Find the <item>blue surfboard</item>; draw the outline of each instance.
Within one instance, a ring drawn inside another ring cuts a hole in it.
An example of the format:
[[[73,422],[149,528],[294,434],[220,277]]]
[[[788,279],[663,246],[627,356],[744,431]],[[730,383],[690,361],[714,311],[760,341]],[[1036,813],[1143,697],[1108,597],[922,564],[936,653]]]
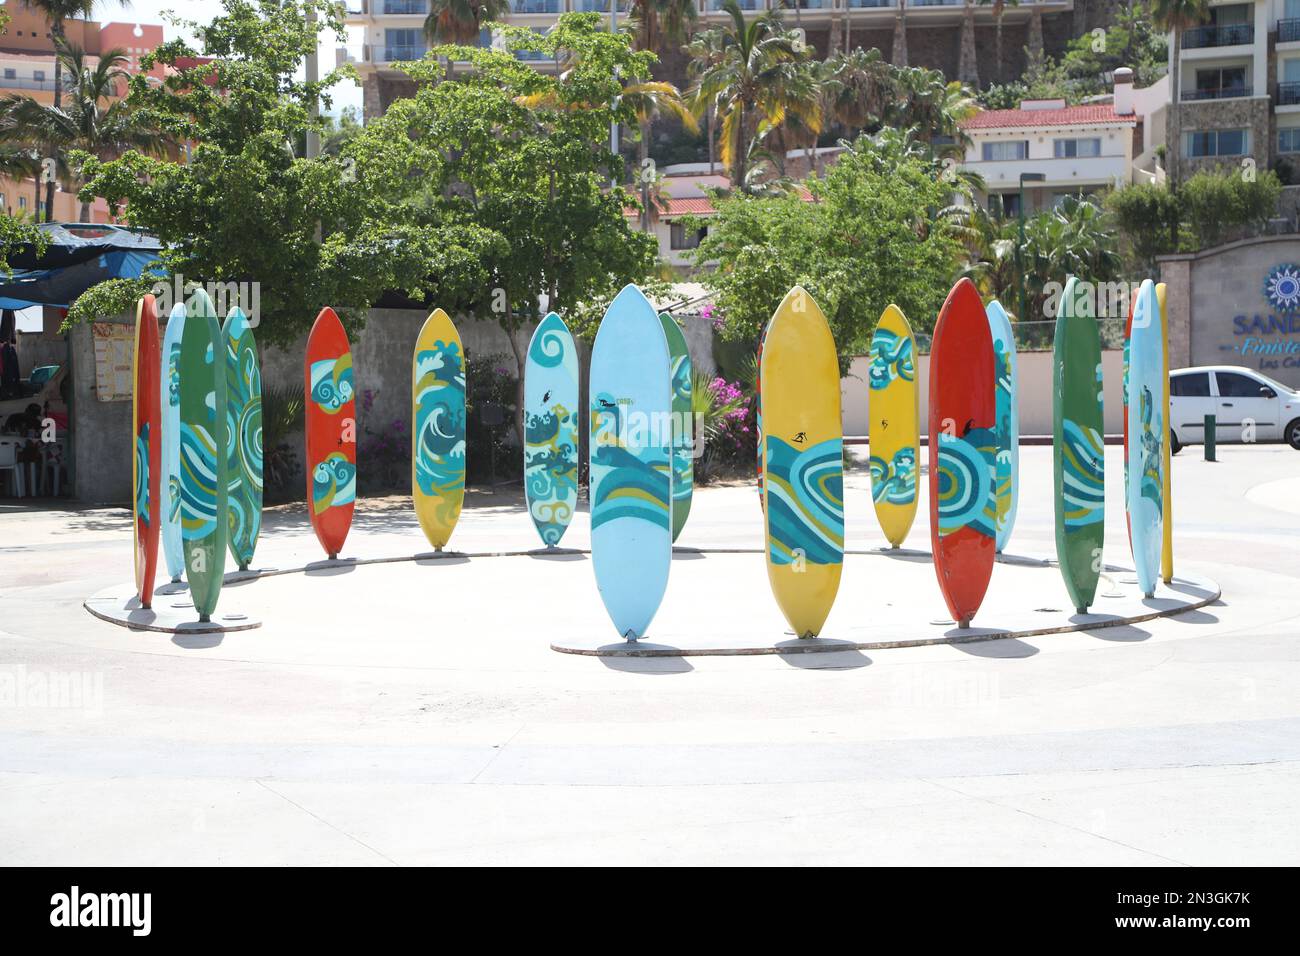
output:
[[[1151,280],[1145,280],[1139,289],[1133,317],[1129,349],[1129,366],[1126,386],[1128,403],[1127,413],[1128,468],[1126,478],[1126,506],[1128,510],[1132,551],[1140,590],[1147,597],[1153,596],[1160,565],[1163,509],[1163,445],[1167,438],[1168,428],[1162,411],[1164,346],[1162,340],[1163,328],[1155,285]]]
[[[645,635],[666,591],[671,558],[671,442],[671,362],[665,334],[655,309],[637,287],[629,284],[612,300],[601,323],[592,350],[589,382],[591,541],[592,562],[601,598],[619,635],[632,641]]]
[[[529,344],[525,366],[524,411],[524,482],[529,514],[546,547],[556,547],[570,524],[577,502],[577,489],[579,394],[579,370],[577,349],[569,329],[558,314],[550,312],[538,326]]]
[[[1018,502],[1019,428],[1017,371],[1015,338],[1008,314],[996,299],[985,306],[993,342],[995,366],[995,425],[996,451],[994,480],[996,525],[995,548],[998,553],[1003,551],[1011,535],[1015,520]]]
[[[186,305],[182,302],[173,306],[168,320],[161,350],[162,369],[160,378],[162,434],[160,479],[161,513],[161,533],[167,573],[173,583],[179,583],[185,566],[182,542],[181,514],[180,443],[180,364],[181,342],[186,316]]]

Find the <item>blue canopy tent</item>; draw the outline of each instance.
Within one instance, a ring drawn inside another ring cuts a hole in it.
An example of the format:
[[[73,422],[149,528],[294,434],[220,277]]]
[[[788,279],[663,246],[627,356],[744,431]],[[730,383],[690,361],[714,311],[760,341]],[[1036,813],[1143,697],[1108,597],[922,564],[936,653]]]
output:
[[[157,239],[130,228],[107,224],[73,224],[47,223],[37,226],[45,235],[47,245],[42,253],[33,245],[19,246],[9,257],[12,274],[0,280],[0,309],[20,309],[35,305],[47,305],[66,308],[89,288],[110,278],[136,278],[147,273],[164,275],[156,262],[163,246]]]
[[[163,247],[158,240],[137,230],[111,224],[51,223],[37,225],[47,241],[43,251],[33,244],[16,247],[9,255],[10,274],[0,273],[0,327],[13,335],[13,311],[35,306],[47,306],[66,309],[87,289],[112,278],[137,278],[146,274],[165,275],[157,262]],[[61,437],[61,457],[69,476],[68,486],[78,498],[95,493],[93,488],[83,489],[77,483],[76,453],[77,437],[83,430],[89,435],[112,432],[123,413],[120,408],[109,412],[109,406],[76,400],[73,335],[65,337],[64,367],[58,393],[65,396],[68,418]],[[85,373],[93,381],[93,358],[82,357]],[[88,339],[90,331],[81,329]],[[83,356],[94,354],[83,350]]]

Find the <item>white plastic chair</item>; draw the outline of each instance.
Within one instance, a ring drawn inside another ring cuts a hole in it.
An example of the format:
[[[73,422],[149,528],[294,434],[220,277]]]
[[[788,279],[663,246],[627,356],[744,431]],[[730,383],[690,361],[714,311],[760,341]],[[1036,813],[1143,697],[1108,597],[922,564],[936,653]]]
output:
[[[25,497],[24,469],[17,463],[18,445],[0,438],[0,476],[7,472],[12,474],[11,485],[16,497]]]

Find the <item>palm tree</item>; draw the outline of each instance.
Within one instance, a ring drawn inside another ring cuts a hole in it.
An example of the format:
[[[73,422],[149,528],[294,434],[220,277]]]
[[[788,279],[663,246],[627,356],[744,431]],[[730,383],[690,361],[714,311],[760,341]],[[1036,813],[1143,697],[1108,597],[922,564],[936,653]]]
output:
[[[1183,32],[1204,22],[1208,17],[1208,0],[1152,0],[1150,14],[1155,25],[1173,33],[1173,43],[1171,79],[1171,125],[1176,134],[1181,136],[1181,127],[1179,119],[1180,105],[1181,45]],[[1171,187],[1177,184],[1181,144],[1176,142],[1171,144],[1174,154],[1167,171]]]
[[[66,39],[65,22],[70,19],[88,19],[97,4],[96,0],[27,0],[28,6],[44,14],[50,25],[50,35],[56,50],[56,64],[53,95],[53,105],[56,109],[62,106],[63,78],[57,59],[57,52]],[[45,220],[50,221],[53,216],[54,183],[51,179],[46,188],[45,207]],[[119,5],[126,5],[126,0],[119,0]]]
[[[77,188],[83,183],[80,171],[69,167],[61,158],[70,150],[81,150],[101,159],[114,159],[129,150],[158,154],[164,152],[170,142],[160,132],[142,122],[142,114],[114,95],[129,74],[122,66],[128,62],[126,51],[119,49],[105,51],[93,66],[87,64],[84,50],[59,40],[58,69],[67,71],[74,82],[64,106],[45,105],[27,95],[7,96],[4,102],[5,128],[24,132],[37,141],[54,145],[59,159],[58,174],[65,184]],[[82,201],[78,216],[83,222],[90,217],[90,203]]]
[[[906,19],[906,0],[898,0],[891,54],[891,62],[894,66],[906,68],[909,64],[908,59]]]
[[[971,84],[975,89],[979,88],[979,79],[975,41],[975,28],[974,13],[976,0],[963,0],[963,12],[959,51],[958,79],[962,82]]]
[[[1019,0],[977,0],[978,5],[992,5],[996,28],[996,38],[995,53],[996,59],[995,76],[996,82],[1001,83],[1004,78],[1003,47],[1003,17],[1007,6],[1019,6]]]
[[[631,107],[636,114],[640,135],[638,147],[638,159],[642,165],[648,157],[650,124],[655,117],[668,113],[677,117],[692,134],[698,130],[698,124],[695,116],[683,100],[680,92],[671,82],[647,81],[624,86],[618,101]]]
[[[634,49],[649,51],[661,56],[668,45],[679,46],[687,35],[688,26],[696,20],[696,5],[694,0],[632,0],[629,9]],[[648,154],[650,135],[650,124],[657,110],[638,111],[638,122],[640,135],[639,158],[643,163]],[[692,118],[691,129],[696,129]],[[677,91],[672,87],[675,99]]]
[[[430,0],[429,12],[423,26],[424,35],[434,44],[448,44],[471,45],[476,42],[485,24],[498,19],[510,10],[510,0]],[[454,62],[449,58],[447,62],[447,79],[451,78],[454,71]]]
[[[688,56],[687,75],[697,85],[700,77],[724,60],[726,42],[724,33],[721,29],[711,28],[696,33],[682,49]],[[710,175],[714,173],[716,157],[715,138],[717,116],[712,103],[705,103],[705,119]]]
[[[948,82],[940,71],[921,68],[907,68],[897,72],[898,96],[888,103],[882,119],[885,124],[902,128],[915,127],[919,138],[932,145],[943,140],[951,141],[944,151],[952,151],[969,145],[969,137],[961,128],[961,122],[978,112],[978,105],[970,89],[957,81]]]
[[[722,55],[719,61],[702,73],[692,95],[697,112],[710,104],[715,108],[722,125],[722,162],[730,169],[732,185],[738,188],[746,181],[747,141],[764,127],[779,127],[790,113],[799,114],[811,125],[815,122],[809,102],[798,93],[799,80],[797,63],[807,55],[796,50],[793,35],[782,28],[779,12],[773,11],[747,23],[735,0],[725,0],[723,8],[733,22],[723,29]]]
[[[898,93],[894,70],[885,62],[879,49],[864,51],[860,48],[851,52],[839,53],[825,61],[827,72],[826,79],[828,110],[830,117],[847,130],[859,130],[878,125],[888,105]]]

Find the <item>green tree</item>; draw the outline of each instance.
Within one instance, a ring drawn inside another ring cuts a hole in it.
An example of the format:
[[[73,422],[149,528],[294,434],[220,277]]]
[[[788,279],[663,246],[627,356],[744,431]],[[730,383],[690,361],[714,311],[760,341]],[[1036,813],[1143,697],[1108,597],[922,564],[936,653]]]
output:
[[[660,58],[669,46],[679,47],[686,37],[691,26],[697,18],[696,3],[692,0],[630,0],[630,29],[635,49],[653,53]],[[638,157],[644,163],[649,151],[651,121],[665,110],[683,120],[692,131],[696,128],[693,117],[687,122],[686,117],[690,115],[681,103],[679,91],[671,83],[651,84],[670,90],[671,96],[657,91],[645,98],[637,110],[639,134]]]
[[[1170,108],[1172,127],[1175,131],[1181,130],[1180,117],[1181,46],[1183,32],[1204,22],[1208,18],[1209,0],[1151,0],[1151,19],[1157,27],[1167,32],[1173,31],[1173,46],[1172,61],[1175,66],[1172,72],[1170,87],[1172,99]],[[1175,158],[1169,165],[1168,173],[1172,182],[1177,185],[1179,165],[1177,156],[1181,149],[1181,143],[1170,144],[1175,151]]]
[[[70,19],[88,19],[97,4],[97,0],[27,0],[27,5],[43,13],[50,23],[50,36],[57,50],[66,39],[65,22]],[[53,95],[53,107],[58,110],[62,106],[63,82],[63,73],[56,61]],[[53,216],[54,181],[52,179],[46,185],[45,208],[45,220],[50,221]],[[50,154],[57,160],[58,156],[54,154],[54,144],[49,144]],[[123,4],[125,0],[118,0]]]
[[[497,20],[511,9],[509,0],[430,0],[430,9],[423,26],[425,36],[431,43],[447,45],[470,45],[477,41],[484,26],[488,23]],[[449,57],[446,62],[446,76],[449,80],[453,76],[455,61]]]
[[[259,337],[265,344],[289,344],[306,331],[320,307],[332,304],[355,329],[374,300],[388,289],[406,290],[412,297],[451,286],[479,288],[487,280],[477,260],[492,238],[470,224],[433,225],[392,219],[389,206],[352,164],[327,155],[310,160],[294,156],[291,146],[307,128],[325,126],[311,118],[311,108],[342,76],[336,71],[311,84],[298,78],[305,57],[317,48],[319,29],[342,30],[337,6],[326,0],[223,0],[225,10],[206,24],[187,24],[200,41],[196,50],[183,40],[172,40],[143,60],[146,69],[156,61],[172,68],[161,87],[141,75],[133,76],[127,103],[176,140],[195,144],[184,164],[155,158],[133,149],[113,160],[85,159],[83,200],[100,196],[162,242],[164,271],[196,281],[258,282],[260,289]],[[123,310],[152,283],[145,280],[111,280],[90,289],[71,306],[68,322],[82,321]],[[195,56],[211,57],[211,63],[183,66]],[[319,21],[308,23],[308,11],[315,10]]]
[[[814,125],[813,108],[798,89],[800,81],[797,63],[808,56],[806,49],[799,48],[794,34],[785,30],[777,10],[747,22],[735,0],[724,0],[723,9],[732,20],[722,31],[720,58],[700,75],[693,93],[697,113],[711,105],[721,122],[721,160],[730,171],[733,187],[739,187],[745,182],[749,140],[766,127],[780,127],[788,113],[804,113],[807,124]]]
[[[64,107],[43,104],[28,95],[13,95],[6,97],[0,135],[28,135],[33,142],[53,144],[60,160],[59,173],[64,182],[77,190],[85,183],[81,170],[66,160],[75,151],[104,160],[116,158],[130,148],[153,155],[160,155],[171,145],[167,138],[147,123],[142,113],[115,95],[130,77],[123,65],[128,59],[121,49],[106,50],[92,67],[88,64],[83,49],[57,39],[59,72],[67,71],[73,82]],[[83,197],[79,213],[81,221],[89,220],[90,202]]]
[[[635,122],[634,104],[622,96],[625,86],[648,82],[655,54],[631,49],[628,35],[605,32],[597,14],[564,14],[546,37],[518,28],[504,28],[510,49],[535,49],[560,58],[565,65],[559,75],[541,74],[505,51],[441,47],[432,52],[468,60],[472,67],[456,84],[440,82],[438,65],[427,61],[403,66],[418,85],[414,96],[397,101],[343,150],[356,162],[359,178],[368,183],[386,220],[413,228],[469,229],[490,239],[477,251],[476,266],[483,279],[436,290],[443,308],[497,322],[509,334],[521,388],[525,356],[517,334],[526,323],[539,317],[541,303],[569,314],[586,302],[608,296],[628,282],[641,282],[654,267],[657,247],[653,237],[634,231],[623,211],[637,200],[620,187],[606,188],[606,178],[622,182],[622,160],[608,149],[609,124]]]
[[[718,201],[718,214],[709,221],[710,231],[696,251],[697,263],[718,261],[718,268],[703,277],[725,317],[723,337],[755,344],[773,309],[792,285],[801,284],[813,294],[829,320],[844,371],[853,355],[860,353],[886,304],[896,302],[920,330],[930,328],[964,254],[955,230],[936,214],[956,189],[936,176],[935,162],[922,155],[907,155],[862,136],[825,175],[808,183],[816,203],[795,195],[772,198],[754,198],[738,194]]]
[[[1106,197],[1105,204],[1128,248],[1129,254],[1138,270],[1154,275],[1156,256],[1178,251],[1182,216],[1176,192],[1164,184],[1150,183],[1135,183],[1114,191]]]
[[[1190,228],[1197,250],[1220,244],[1237,230],[1252,226],[1261,226],[1276,213],[1281,190],[1280,180],[1273,171],[1263,172],[1253,179],[1247,179],[1238,171],[1224,170],[1201,170],[1186,180],[1178,189],[1178,204],[1183,217]]]
[[[1063,199],[1054,209],[1042,212],[1025,221],[1024,271],[1023,283],[1031,302],[1030,315],[1043,318],[1042,305],[1046,297],[1045,286],[1051,282],[1062,282],[1069,276],[1096,283],[1112,281],[1119,277],[1122,262],[1116,237],[1100,205],[1088,198],[1071,196]],[[1021,316],[1022,322],[1030,316]]]

